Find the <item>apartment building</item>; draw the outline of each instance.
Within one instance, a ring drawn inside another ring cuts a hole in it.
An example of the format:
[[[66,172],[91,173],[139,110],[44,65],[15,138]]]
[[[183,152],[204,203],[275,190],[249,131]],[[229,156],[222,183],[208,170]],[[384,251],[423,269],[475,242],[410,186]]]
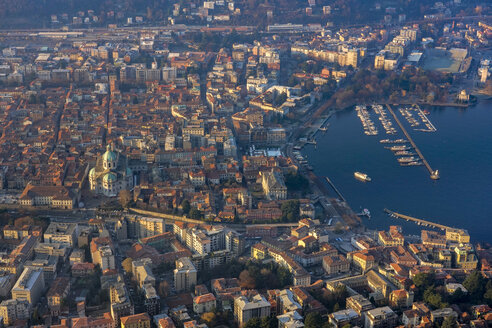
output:
[[[197,281],[197,271],[195,267],[190,258],[181,258],[176,261],[176,268],[174,271],[174,287],[177,292],[186,291],[190,290],[194,286],[196,285]]]
[[[142,313],[138,314],[132,315],[121,317],[121,328],[150,328],[151,326],[151,320],[150,316],[146,313]]]
[[[78,227],[77,223],[67,223],[51,222],[43,235],[45,243],[60,243],[68,245],[72,247],[75,247],[77,243]]]
[[[235,319],[239,326],[239,327],[243,327],[250,319],[255,318],[261,318],[270,316],[271,305],[263,296],[258,294],[250,298],[243,296],[236,297],[234,300],[234,315]]]
[[[378,328],[395,327],[398,322],[398,316],[392,309],[387,306],[383,307],[377,308],[367,311],[365,315],[365,323],[364,328]]]
[[[111,311],[111,315],[114,321],[118,324],[120,319],[125,316],[134,315],[134,308],[129,298],[129,295],[124,282],[117,282],[110,287],[110,295]]]
[[[100,237],[98,238],[94,238],[91,242],[90,248],[92,260],[93,263],[99,265],[102,271],[109,269],[116,269],[115,255],[113,249],[111,240],[107,237],[102,238]]]
[[[45,286],[43,270],[39,269],[25,268],[17,281],[11,291],[13,299],[23,299],[27,300],[31,304],[36,304],[43,293]]]
[[[3,324],[7,326],[11,325],[14,321],[21,319],[29,319],[31,314],[31,304],[25,299],[8,299],[10,300],[5,300],[0,303],[0,315],[3,319]]]
[[[156,218],[135,216],[126,217],[127,225],[128,237],[134,239],[138,239],[150,237],[161,234],[165,233],[165,224],[164,219],[160,218]]]

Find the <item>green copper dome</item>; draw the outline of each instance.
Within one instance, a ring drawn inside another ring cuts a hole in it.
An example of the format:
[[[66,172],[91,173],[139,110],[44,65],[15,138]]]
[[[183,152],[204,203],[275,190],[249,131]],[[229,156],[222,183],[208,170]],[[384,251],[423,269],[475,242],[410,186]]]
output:
[[[117,176],[113,173],[110,172],[105,175],[104,174],[103,181],[105,183],[115,183],[117,180]]]
[[[112,162],[116,161],[117,156],[116,155],[114,152],[108,149],[103,155],[103,161],[108,162]]]

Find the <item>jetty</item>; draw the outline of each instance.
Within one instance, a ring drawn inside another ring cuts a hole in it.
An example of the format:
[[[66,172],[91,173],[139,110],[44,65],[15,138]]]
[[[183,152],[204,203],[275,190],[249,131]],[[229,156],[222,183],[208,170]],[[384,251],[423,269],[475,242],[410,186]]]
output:
[[[434,180],[438,180],[440,178],[439,175],[439,171],[437,170],[433,170],[430,165],[425,158],[422,153],[413,140],[403,125],[398,118],[389,104],[386,104],[387,108],[394,118],[396,122],[401,129],[408,140],[418,155],[429,172],[430,176],[430,178]]]
[[[328,177],[325,177],[325,178],[328,183],[336,193],[343,202],[346,202],[346,200],[336,187]]]
[[[444,230],[451,230],[455,228],[450,227],[440,224],[421,219],[402,214],[392,211],[386,208],[385,207],[384,212],[385,212],[392,217],[397,218],[404,219],[404,220],[413,222],[419,225],[433,227],[431,228],[436,228]]]

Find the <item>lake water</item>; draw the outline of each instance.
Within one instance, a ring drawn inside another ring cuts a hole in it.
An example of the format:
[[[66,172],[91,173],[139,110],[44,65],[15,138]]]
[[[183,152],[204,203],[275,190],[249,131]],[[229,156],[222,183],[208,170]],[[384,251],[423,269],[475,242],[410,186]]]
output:
[[[437,129],[434,133],[414,131],[394,106],[393,108],[433,169],[438,169],[441,179],[436,181],[431,180],[424,166],[403,167],[399,165],[393,153],[383,147],[389,145],[379,143],[381,139],[396,139],[405,137],[387,110],[388,116],[399,131],[399,135],[387,135],[374,112],[370,110],[372,119],[379,131],[379,136],[368,136],[364,134],[362,125],[354,109],[337,113],[330,118],[327,132],[317,134],[317,146],[306,146],[303,151],[317,175],[329,177],[346,199],[350,206],[357,212],[362,208],[369,208],[373,217],[369,220],[363,219],[365,226],[374,229],[387,229],[390,224],[402,225],[405,234],[420,234],[420,227],[402,220],[390,218],[382,210],[386,208],[401,213],[454,227],[468,229],[473,241],[492,241],[492,101],[483,101],[468,109],[448,108],[432,108],[427,116]],[[366,173],[372,178],[372,182],[366,183],[356,180],[353,175],[357,171]]]

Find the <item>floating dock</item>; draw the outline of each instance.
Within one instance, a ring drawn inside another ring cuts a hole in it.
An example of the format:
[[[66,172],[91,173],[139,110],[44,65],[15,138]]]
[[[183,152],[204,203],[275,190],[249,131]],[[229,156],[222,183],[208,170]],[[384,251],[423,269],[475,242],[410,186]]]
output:
[[[415,150],[417,154],[418,155],[429,172],[430,176],[430,178],[434,180],[438,180],[440,178],[439,175],[439,171],[437,170],[433,170],[413,140],[400,121],[394,112],[389,104],[387,104],[387,108],[394,118],[396,122],[401,129],[412,146]]]

